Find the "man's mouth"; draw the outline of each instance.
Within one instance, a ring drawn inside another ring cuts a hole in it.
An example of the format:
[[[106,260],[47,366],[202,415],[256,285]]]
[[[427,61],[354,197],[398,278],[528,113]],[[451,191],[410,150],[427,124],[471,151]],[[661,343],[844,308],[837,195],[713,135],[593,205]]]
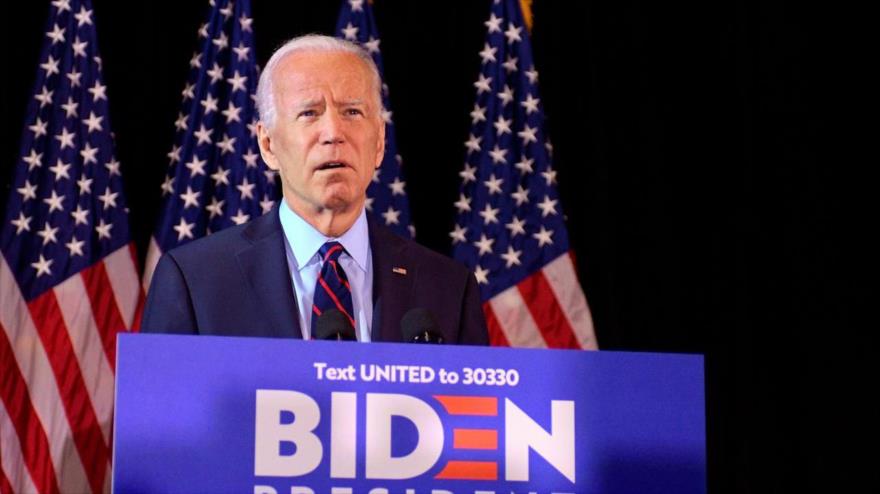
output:
[[[344,162],[338,161],[330,161],[317,166],[316,170],[320,171],[327,170],[331,170],[340,168],[344,168],[347,166]]]

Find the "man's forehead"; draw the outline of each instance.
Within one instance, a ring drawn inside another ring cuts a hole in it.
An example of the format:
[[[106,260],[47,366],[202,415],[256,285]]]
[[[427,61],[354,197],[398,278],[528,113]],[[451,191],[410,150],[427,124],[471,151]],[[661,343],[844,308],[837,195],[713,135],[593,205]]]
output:
[[[291,86],[290,89],[301,89],[326,85],[342,86],[357,90],[361,86],[368,87],[371,79],[371,74],[365,63],[356,55],[351,53],[335,51],[305,51],[291,53],[282,59],[274,74],[276,83]]]

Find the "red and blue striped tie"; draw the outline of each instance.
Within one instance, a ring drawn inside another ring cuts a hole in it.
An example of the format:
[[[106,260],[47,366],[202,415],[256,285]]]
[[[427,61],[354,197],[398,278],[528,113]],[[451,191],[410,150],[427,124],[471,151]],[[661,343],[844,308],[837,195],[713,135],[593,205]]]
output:
[[[353,315],[353,307],[350,284],[344,270],[337,260],[345,250],[339,242],[327,242],[320,248],[319,253],[322,258],[322,266],[315,286],[312,315],[312,329],[314,330],[318,317],[324,312],[331,309],[337,309],[345,315],[351,323],[352,329],[356,327]]]

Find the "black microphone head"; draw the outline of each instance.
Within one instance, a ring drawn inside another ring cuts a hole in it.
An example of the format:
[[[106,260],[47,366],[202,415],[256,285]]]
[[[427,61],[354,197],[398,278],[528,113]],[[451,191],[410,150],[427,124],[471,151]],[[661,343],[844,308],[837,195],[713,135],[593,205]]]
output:
[[[404,315],[401,320],[401,328],[404,342],[427,343],[443,343],[444,339],[437,323],[433,315],[429,310],[422,308],[413,308]]]
[[[348,317],[337,309],[330,309],[321,314],[316,321],[312,336],[315,340],[335,340],[356,341],[356,337],[354,329]]]

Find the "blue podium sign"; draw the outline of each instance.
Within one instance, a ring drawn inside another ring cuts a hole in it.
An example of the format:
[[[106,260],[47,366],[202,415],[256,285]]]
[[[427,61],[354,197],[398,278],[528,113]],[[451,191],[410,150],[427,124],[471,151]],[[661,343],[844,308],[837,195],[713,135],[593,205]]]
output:
[[[261,494],[358,493],[370,494],[609,493],[703,493],[706,487],[703,363],[702,356],[640,353],[537,350],[411,344],[332,342],[221,337],[121,334],[118,351],[113,488],[118,493],[233,492]]]

